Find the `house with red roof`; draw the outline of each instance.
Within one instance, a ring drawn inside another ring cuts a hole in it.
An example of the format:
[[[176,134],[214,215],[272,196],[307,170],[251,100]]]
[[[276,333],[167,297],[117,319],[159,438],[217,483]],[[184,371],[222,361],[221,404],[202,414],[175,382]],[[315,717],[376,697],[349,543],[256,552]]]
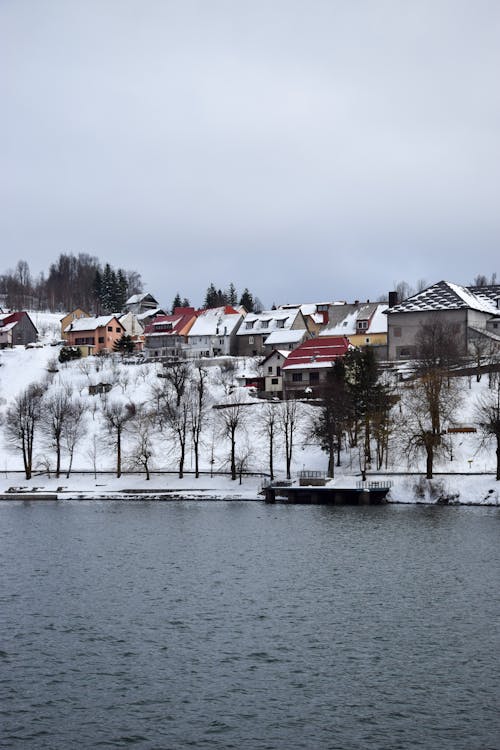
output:
[[[319,395],[320,390],[325,383],[328,371],[332,366],[336,359],[343,357],[352,346],[346,336],[321,336],[305,341],[290,353],[282,367],[283,381],[283,389],[285,398],[290,398]]]
[[[36,342],[38,335],[38,331],[27,312],[23,311],[17,311],[19,312],[5,313],[0,314],[0,348],[10,347],[18,345],[26,345]]]
[[[144,338],[144,353],[148,358],[161,359],[177,359],[186,356],[188,345],[188,334],[197,318],[198,312],[192,307],[180,307],[174,309],[173,314],[165,315],[159,315],[145,327]]]

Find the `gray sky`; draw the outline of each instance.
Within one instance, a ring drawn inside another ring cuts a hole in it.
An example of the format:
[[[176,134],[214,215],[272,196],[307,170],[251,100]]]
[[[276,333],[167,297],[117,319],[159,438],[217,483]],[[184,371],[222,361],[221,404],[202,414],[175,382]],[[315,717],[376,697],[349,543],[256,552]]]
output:
[[[210,281],[223,288],[232,280],[240,292],[246,285],[266,303],[378,297],[400,279],[468,283],[478,273],[500,272],[500,3],[496,0],[359,0],[198,0],[95,0],[0,0],[0,198],[1,273],[25,258],[34,273],[44,270],[63,252],[87,252],[115,265],[141,272],[147,290],[169,305],[177,289],[198,305]]]

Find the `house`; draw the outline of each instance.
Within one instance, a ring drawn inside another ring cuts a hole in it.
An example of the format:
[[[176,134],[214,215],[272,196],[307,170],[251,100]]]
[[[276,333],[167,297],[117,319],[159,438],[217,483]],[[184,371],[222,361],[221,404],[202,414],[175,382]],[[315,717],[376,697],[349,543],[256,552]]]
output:
[[[282,350],[274,349],[271,353],[267,355],[261,363],[261,367],[264,379],[264,392],[281,398],[283,393],[283,377],[282,372],[283,366],[290,354],[290,350]]]
[[[151,323],[158,317],[167,315],[167,311],[160,307],[156,307],[156,308],[144,311],[140,313],[134,313],[136,317],[139,322],[144,328]]]
[[[243,356],[257,356],[269,353],[273,348],[292,350],[302,338],[309,335],[305,321],[300,308],[293,308],[288,310],[277,309],[258,313],[250,313],[246,316],[237,333],[238,347],[238,355]],[[272,333],[278,333],[270,341],[267,351],[265,347]],[[298,333],[289,334],[293,331]]]
[[[133,295],[126,300],[124,307],[124,312],[131,312],[137,315],[157,309],[159,305],[158,301],[150,293],[142,293]]]
[[[134,343],[135,351],[142,351],[144,347],[144,327],[138,319],[137,315],[131,312],[127,312],[119,316],[118,320],[121,323],[125,330],[125,334],[131,338]]]
[[[113,351],[114,344],[125,334],[125,328],[113,314],[108,316],[90,317],[77,319],[71,322],[65,330],[67,337],[67,345],[79,347],[84,356]]]
[[[2,348],[35,343],[38,336],[38,331],[27,312],[23,311],[4,313],[0,314],[0,347]]]
[[[397,304],[390,304],[386,312],[388,320],[388,360],[412,359],[416,354],[416,339],[421,325],[437,319],[454,326],[455,338],[463,355],[469,351],[471,341],[479,335],[490,338],[492,343],[500,331],[500,284],[482,287],[466,287],[445,281],[441,281]]]
[[[197,317],[197,313],[193,307],[175,308],[173,315],[161,315],[157,317],[145,327],[145,340],[144,351],[147,357],[157,359],[161,358],[176,359],[186,356],[188,340],[187,336]]]
[[[308,396],[318,396],[326,381],[327,373],[337,358],[343,357],[352,346],[346,336],[321,336],[313,339],[308,339],[296,349],[291,352],[282,366],[283,382],[283,391],[285,398]]]
[[[321,330],[328,324],[330,315],[330,309],[336,306],[346,304],[342,302],[321,302],[319,303],[291,304],[278,305],[278,309],[285,310],[300,309],[305,321],[307,329],[312,336],[318,335]]]
[[[372,346],[379,359],[387,359],[387,319],[386,312],[389,306],[385,303],[372,303],[368,301],[364,303],[345,304],[334,308],[325,327],[320,331],[319,336],[346,336],[352,345],[357,347]]]
[[[236,334],[243,320],[243,314],[230,306],[226,306],[199,311],[196,318],[187,336],[189,357],[211,357],[233,355],[237,354],[237,345]]]
[[[76,308],[76,309],[69,313],[64,316],[61,320],[61,339],[67,340],[66,329],[72,321],[83,318],[91,317],[89,313],[80,308]]]

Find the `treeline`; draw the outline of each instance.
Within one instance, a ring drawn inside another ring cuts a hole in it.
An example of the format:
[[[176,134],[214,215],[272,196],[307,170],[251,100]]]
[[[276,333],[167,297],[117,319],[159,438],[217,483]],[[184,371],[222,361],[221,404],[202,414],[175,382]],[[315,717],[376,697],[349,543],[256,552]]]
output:
[[[97,257],[84,253],[76,254],[61,254],[55,263],[51,264],[47,274],[41,273],[35,279],[32,275],[27,261],[21,259],[13,270],[9,270],[0,276],[0,293],[3,305],[11,309],[49,310],[53,312],[70,310],[80,307],[91,313],[99,314],[122,310],[125,300],[133,294],[142,292],[143,287],[140,273],[119,268],[115,270],[108,262],[103,266]]]
[[[235,286],[232,281],[225,290],[216,287],[213,281],[207,288],[202,305],[204,309],[211,309],[228,305],[232,306],[243,305],[248,312],[262,312],[263,306],[260,300],[250,292],[248,288],[244,288],[243,292],[239,295]],[[182,298],[178,291],[172,304],[172,313],[176,307],[183,307],[190,306],[188,298]]]

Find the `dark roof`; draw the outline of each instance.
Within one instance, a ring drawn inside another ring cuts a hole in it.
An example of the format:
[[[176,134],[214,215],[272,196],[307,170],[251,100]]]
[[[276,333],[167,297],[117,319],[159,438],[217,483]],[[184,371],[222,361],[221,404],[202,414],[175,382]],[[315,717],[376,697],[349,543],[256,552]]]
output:
[[[491,314],[496,314],[495,300],[500,293],[500,287],[465,287],[446,281],[440,281],[387,310],[387,314],[402,312],[435,311],[463,309],[472,309]]]

